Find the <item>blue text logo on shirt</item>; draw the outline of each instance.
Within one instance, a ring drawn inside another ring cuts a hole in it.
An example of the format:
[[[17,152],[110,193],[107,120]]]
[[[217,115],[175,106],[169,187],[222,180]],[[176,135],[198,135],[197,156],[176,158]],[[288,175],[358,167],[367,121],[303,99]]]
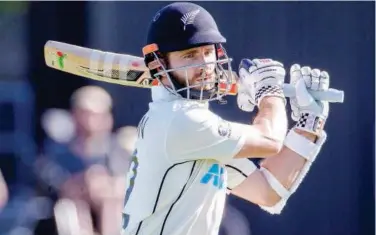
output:
[[[211,182],[216,187],[220,189],[222,189],[224,184],[224,178],[223,176],[224,172],[224,168],[219,165],[219,164],[216,163],[212,165],[208,171],[201,179],[200,183],[204,184],[208,184]]]

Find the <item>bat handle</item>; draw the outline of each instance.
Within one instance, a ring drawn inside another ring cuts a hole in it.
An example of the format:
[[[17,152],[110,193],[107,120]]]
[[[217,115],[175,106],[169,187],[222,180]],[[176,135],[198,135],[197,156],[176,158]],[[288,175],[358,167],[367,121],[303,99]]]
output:
[[[330,88],[328,90],[324,91],[315,91],[309,90],[309,92],[313,97],[314,98],[318,100],[327,101],[333,103],[343,103],[344,101],[344,91]],[[286,97],[295,97],[295,89],[293,85],[289,84],[284,84],[283,89],[284,93]]]

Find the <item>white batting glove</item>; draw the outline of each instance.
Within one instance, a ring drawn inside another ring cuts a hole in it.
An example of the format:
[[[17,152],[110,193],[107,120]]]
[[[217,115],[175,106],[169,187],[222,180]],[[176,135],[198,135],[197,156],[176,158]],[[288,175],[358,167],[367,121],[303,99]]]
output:
[[[275,61],[271,59],[242,59],[239,66],[239,86],[237,99],[238,107],[242,110],[248,112],[253,111],[254,107],[259,105],[261,101],[264,97],[271,96],[276,96],[285,99],[283,92],[282,85],[283,85],[286,73],[282,63]]]
[[[254,110],[255,104],[254,106],[254,102],[251,98],[248,91],[243,85],[239,84],[238,88],[237,99],[237,103],[240,110],[247,112],[251,112]]]
[[[325,71],[321,71],[318,69],[312,69],[307,66],[302,67],[298,64],[293,64],[290,69],[290,83],[295,86],[296,92],[296,97],[290,99],[290,103],[292,111],[291,118],[298,123],[296,123],[295,128],[303,130],[320,136],[329,113],[329,103],[325,101],[315,100],[307,90],[328,90],[330,81],[329,74]]]

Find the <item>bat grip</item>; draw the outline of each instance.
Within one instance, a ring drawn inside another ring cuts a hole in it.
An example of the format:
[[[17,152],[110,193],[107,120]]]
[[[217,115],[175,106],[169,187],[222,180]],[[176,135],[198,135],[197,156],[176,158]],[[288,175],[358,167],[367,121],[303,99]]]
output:
[[[344,91],[330,88],[328,90],[324,91],[315,91],[309,90],[309,92],[312,96],[314,98],[317,100],[327,101],[333,103],[343,103],[344,101]],[[283,87],[284,95],[287,97],[295,97],[295,89],[293,85],[289,84],[284,84]]]

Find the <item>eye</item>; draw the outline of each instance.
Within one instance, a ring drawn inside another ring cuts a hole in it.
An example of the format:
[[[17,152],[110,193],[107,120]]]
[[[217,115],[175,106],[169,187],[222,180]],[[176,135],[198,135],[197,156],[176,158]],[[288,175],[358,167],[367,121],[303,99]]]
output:
[[[211,50],[207,50],[205,53],[206,56],[212,55],[214,52],[214,50],[210,49]]]
[[[185,54],[183,57],[183,58],[188,59],[195,57],[194,56],[194,52],[192,52]]]

